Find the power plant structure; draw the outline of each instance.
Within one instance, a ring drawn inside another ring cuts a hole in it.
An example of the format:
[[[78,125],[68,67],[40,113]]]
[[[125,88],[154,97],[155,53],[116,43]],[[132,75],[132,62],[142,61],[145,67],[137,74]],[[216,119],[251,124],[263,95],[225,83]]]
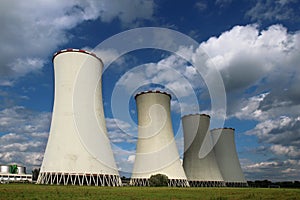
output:
[[[165,92],[159,91],[147,91],[136,94],[135,98],[138,112],[138,139],[136,149],[136,153],[134,165],[130,182],[130,185],[137,186],[149,186],[149,179],[151,175],[160,174],[167,175],[169,180],[168,185],[173,186],[185,187],[189,186],[185,173],[180,160],[179,155],[174,136],[171,119],[170,106],[171,95]]]
[[[39,176],[37,182],[39,184],[76,185],[115,186],[120,186],[121,182],[114,158],[107,132],[104,114],[102,98],[102,86],[101,79],[103,64],[100,58],[91,52],[75,49],[67,49],[56,52],[53,57],[55,81],[55,94],[50,132]]]
[[[236,149],[236,146],[234,137],[234,133],[235,129],[231,128],[218,128],[220,129],[215,129],[211,130],[211,134],[215,144],[214,149],[215,154],[217,159],[217,162],[223,178],[226,184],[226,186],[231,187],[247,187],[248,185],[243,173],[238,157]]]
[[[209,132],[210,120],[210,116],[205,114],[190,114],[182,117],[182,121],[184,137],[184,151],[183,166],[188,180],[191,187],[221,187],[226,186],[222,176],[216,159],[215,152],[211,151],[203,158],[199,158],[199,153],[200,149],[206,135],[211,133]]]
[[[15,165],[0,165],[0,183],[19,182],[32,182],[32,175],[30,174],[26,174],[26,167],[17,165],[13,164]]]
[[[121,186],[122,184],[110,144],[107,132],[102,99],[102,78],[103,62],[94,54],[85,50],[73,49],[65,49],[55,53],[52,60],[54,65],[55,85],[54,103],[50,131],[47,145],[37,182],[39,184],[110,186]],[[210,121],[210,116],[205,114],[191,114],[182,117],[182,121],[184,137],[184,156],[182,165],[173,132],[170,107],[171,95],[165,92],[154,90],[141,92],[135,95],[138,118],[138,136],[135,159],[131,178],[129,184],[133,186],[149,186],[149,180],[152,175],[162,174],[168,176],[168,186],[187,187],[222,187],[226,186],[233,187],[246,187],[247,183],[241,168],[236,149],[234,138],[234,128],[222,128],[209,131]],[[12,173],[12,169],[18,172],[18,177],[25,176],[25,168],[15,166],[13,167],[1,165],[0,180],[9,180],[11,176],[15,177],[16,173]],[[214,145],[211,151],[203,158],[199,156],[200,150],[203,145]],[[209,133],[211,144],[204,143],[205,139]],[[26,177],[32,180],[32,175]]]

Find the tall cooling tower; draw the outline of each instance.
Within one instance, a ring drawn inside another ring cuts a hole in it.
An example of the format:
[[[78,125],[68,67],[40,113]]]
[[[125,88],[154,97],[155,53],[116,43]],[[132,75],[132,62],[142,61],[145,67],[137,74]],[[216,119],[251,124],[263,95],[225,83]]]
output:
[[[169,180],[169,186],[176,186],[185,187],[189,185],[180,160],[178,151],[174,137],[172,126],[170,110],[170,105],[171,95],[160,91],[148,91],[139,93],[135,96],[138,113],[138,138],[136,150],[136,156],[130,184],[137,186],[148,186],[151,175],[160,174],[168,175]]]
[[[220,136],[214,147],[214,149],[217,160],[221,173],[226,184],[226,186],[233,187],[245,187],[248,185],[241,168],[237,153],[236,148],[234,137],[234,129],[232,128],[221,128],[219,129],[215,129],[211,130],[212,137],[216,142],[216,137],[217,139],[220,134]]]
[[[55,76],[55,95],[50,132],[46,149],[43,161],[37,183],[42,184],[84,185],[107,186],[120,186],[121,182],[107,135],[106,125],[104,115],[102,99],[102,90],[101,77],[103,65],[101,60],[95,55],[84,50],[68,49],[57,52],[53,57]]]
[[[182,117],[183,130],[184,134],[184,154],[183,165],[187,178],[191,187],[221,187],[226,185],[223,179],[217,163],[214,151],[210,151],[204,158],[199,158],[199,152],[202,144],[205,137],[208,132],[210,121],[210,116],[203,114],[194,114],[188,115]]]

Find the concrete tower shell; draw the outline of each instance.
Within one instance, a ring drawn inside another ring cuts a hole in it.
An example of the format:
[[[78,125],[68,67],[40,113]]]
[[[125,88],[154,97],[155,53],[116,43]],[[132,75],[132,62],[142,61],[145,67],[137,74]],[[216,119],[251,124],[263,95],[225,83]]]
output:
[[[218,129],[215,129],[211,130],[211,132],[213,140],[217,139],[219,134],[220,136],[214,147],[214,149],[218,164],[223,178],[226,184],[226,186],[235,187],[243,187],[247,186],[247,182],[244,176],[239,160],[236,149],[236,146],[234,138],[234,129],[232,128],[222,128]]]
[[[107,134],[102,101],[102,89],[101,78],[103,65],[101,60],[93,54],[84,50],[70,49],[57,52],[53,57],[55,77],[55,93],[51,125],[47,146],[45,152],[43,161],[37,183],[42,184],[84,185],[107,186],[120,186],[121,182],[115,162]]]
[[[210,151],[204,158],[199,158],[199,152],[202,144],[206,135],[209,134],[210,116],[203,114],[190,114],[182,117],[182,121],[184,137],[184,152],[183,165],[187,178],[191,187],[221,187],[226,185],[223,179],[217,163],[214,151]]]
[[[138,138],[136,150],[136,154],[132,176],[130,182],[131,185],[142,186],[148,186],[151,175],[160,174],[168,175],[169,180],[169,186],[178,186],[185,187],[189,185],[180,160],[178,151],[174,137],[172,126],[170,110],[170,102],[171,96],[165,92],[157,91],[147,91],[138,94],[135,96],[138,114]]]

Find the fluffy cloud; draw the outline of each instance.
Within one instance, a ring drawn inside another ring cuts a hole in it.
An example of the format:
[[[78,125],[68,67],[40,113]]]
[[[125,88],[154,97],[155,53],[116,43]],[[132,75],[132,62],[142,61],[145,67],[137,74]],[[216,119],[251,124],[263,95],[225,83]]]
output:
[[[259,108],[260,104],[264,99],[268,93],[262,93],[264,94],[259,94],[259,95],[248,98],[243,98],[245,99],[240,100],[240,104],[233,109],[235,109],[234,113],[234,117],[239,118],[237,119],[242,119],[261,120],[267,118]]]
[[[245,134],[257,137],[259,143],[265,147],[265,152],[269,152],[269,162],[283,162],[287,159],[298,159],[300,152],[300,126],[299,121],[300,97],[300,90],[296,89],[300,82],[300,68],[299,63],[300,39],[300,32],[289,33],[287,29],[280,25],[274,25],[264,30],[259,30],[258,26],[254,25],[236,26],[230,30],[225,32],[218,37],[213,37],[200,45],[208,54],[215,65],[221,72],[225,85],[227,97],[227,112],[229,118],[235,117],[241,120],[252,120],[258,124],[252,129]],[[268,173],[266,168],[260,175],[270,179],[274,177],[274,173]],[[289,168],[287,167],[278,172],[278,173]],[[252,177],[256,173],[251,173]]]
[[[155,3],[151,0],[144,1],[140,0],[135,0],[133,1],[129,0],[121,1],[121,2],[117,0],[110,1],[112,0],[107,0],[102,2],[94,1],[90,2],[89,4],[94,4],[95,9],[98,11],[98,15],[100,15],[101,20],[105,22],[109,22],[113,20],[114,18],[118,18],[126,25],[128,25],[134,22],[139,19],[151,19],[153,15]]]
[[[115,88],[114,92],[125,91],[130,94],[133,95],[140,91],[149,90],[161,90],[166,91],[172,94],[171,109],[175,112],[181,114],[188,114],[192,112],[197,112],[194,110],[198,110],[198,103],[197,96],[201,94],[201,89],[205,84],[200,76],[194,67],[190,65],[187,61],[175,55],[172,55],[164,59],[163,59],[156,63],[149,63],[142,65],[136,67],[126,72],[118,81]]]
[[[297,21],[299,20],[299,14],[297,10],[295,8],[297,1],[298,0],[260,0],[256,2],[256,3],[247,13],[246,11],[246,16],[250,18],[253,21],[260,21],[267,20],[269,21],[274,20],[278,21],[287,20],[293,19]]]
[[[291,72],[300,73],[295,67],[298,66],[299,60],[298,54],[300,43],[300,34],[298,33],[291,34],[287,32],[287,29],[280,25],[275,25],[271,26],[265,30],[260,31],[256,25],[249,25],[245,26],[235,26],[230,30],[223,33],[218,37],[213,37],[199,46],[209,55],[212,62],[221,72],[227,92],[239,91],[240,92],[252,86],[255,86],[263,80],[267,83],[272,83],[282,81],[280,87],[286,87],[290,86],[287,78],[291,78]]]
[[[288,147],[281,145],[274,145],[270,147],[270,150],[274,152],[275,154],[280,155],[285,155],[289,157],[300,157],[300,151],[294,146],[288,146]]]
[[[153,15],[153,11],[155,6],[152,0],[145,1],[137,0],[131,1],[127,0],[123,1],[109,0],[100,1],[94,0],[86,0],[82,1],[74,0],[61,2],[57,0],[51,1],[37,1],[35,0],[23,2],[14,0],[2,2],[0,10],[0,16],[2,27],[0,31],[0,38],[1,44],[0,51],[1,59],[0,77],[1,79],[0,84],[8,86],[13,84],[14,80],[31,72],[35,72],[41,69],[47,61],[47,57],[60,45],[65,44],[72,37],[66,32],[84,21],[100,19],[103,22],[110,22],[114,19],[119,19],[124,26],[129,26],[145,19],[151,19]]]
[[[268,179],[274,181],[279,181],[288,180],[292,181],[297,180],[300,178],[299,174],[300,170],[300,164],[299,160],[289,159],[288,159],[284,161],[269,161],[253,163],[251,161],[247,161],[247,164],[243,166],[244,174],[245,172],[246,177],[248,177],[248,180],[259,180]],[[276,176],[273,175],[276,174]]]
[[[132,143],[136,142],[137,132],[137,127],[133,127],[128,123],[118,119],[110,118],[106,118],[106,124],[108,132],[108,135],[110,139],[110,141],[116,145],[118,145],[118,143]]]
[[[17,134],[37,134],[37,132],[42,133],[48,131],[50,120],[50,113],[46,112],[37,113],[27,109],[25,107],[19,106],[15,106],[13,107],[4,109],[0,111],[0,132],[6,133]]]
[[[200,11],[203,11],[207,9],[207,4],[206,3],[202,1],[199,1],[195,3],[195,7]]]
[[[275,119],[270,119],[261,122],[256,125],[254,129],[246,132],[246,134],[250,135],[254,135],[258,137],[259,141],[265,143],[269,144],[268,147],[269,151],[278,156],[289,158],[300,158],[300,117],[295,118],[293,117],[281,116]]]
[[[135,159],[135,155],[131,155],[127,157],[129,158],[126,160],[130,163],[134,163]]]
[[[46,112],[41,112],[41,113],[32,111],[20,106],[14,106],[16,107],[7,108],[0,111],[0,130],[1,134],[0,139],[0,164],[10,164],[15,163],[26,166],[29,170],[36,166],[39,167],[42,161],[44,149],[45,149],[48,136],[48,130],[49,130],[51,114]]]
[[[287,29],[281,25],[273,25],[261,31],[257,25],[247,25],[245,26],[236,26],[217,37],[212,37],[206,41],[201,43],[198,49],[195,52],[188,48],[179,49],[178,52],[185,52],[192,61],[203,58],[202,53],[206,52],[209,57],[206,61],[208,69],[213,65],[220,71],[225,85],[228,103],[228,112],[229,116],[235,116],[239,118],[248,118],[254,114],[260,121],[264,117],[269,117],[258,112],[272,109],[274,118],[279,115],[279,111],[283,113],[288,106],[297,106],[300,102],[300,93],[296,86],[300,84],[300,69],[299,64],[300,59],[298,55],[300,50],[300,32],[289,33]],[[172,91],[177,97],[187,97],[193,95],[198,97],[201,95],[201,101],[208,100],[202,98],[209,98],[208,92],[203,79],[192,66],[177,56],[173,55],[163,59],[156,63],[146,64],[127,72],[120,80],[118,84],[124,85],[128,92],[132,92],[137,86],[137,82],[141,85],[152,83],[159,84]],[[205,77],[205,79],[214,79],[214,77]],[[181,102],[191,105],[191,103]]]

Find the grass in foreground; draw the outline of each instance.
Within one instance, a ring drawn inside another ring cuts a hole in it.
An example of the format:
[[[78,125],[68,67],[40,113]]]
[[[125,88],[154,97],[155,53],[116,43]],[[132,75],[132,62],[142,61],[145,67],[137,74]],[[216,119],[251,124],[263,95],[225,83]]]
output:
[[[99,187],[77,186],[54,186],[44,185],[22,184],[0,184],[0,199],[52,199],[120,199],[124,200],[129,199],[192,199],[219,200],[260,199],[279,199],[300,200],[300,189],[277,189],[249,188],[175,188],[161,187],[157,188],[153,187]]]

